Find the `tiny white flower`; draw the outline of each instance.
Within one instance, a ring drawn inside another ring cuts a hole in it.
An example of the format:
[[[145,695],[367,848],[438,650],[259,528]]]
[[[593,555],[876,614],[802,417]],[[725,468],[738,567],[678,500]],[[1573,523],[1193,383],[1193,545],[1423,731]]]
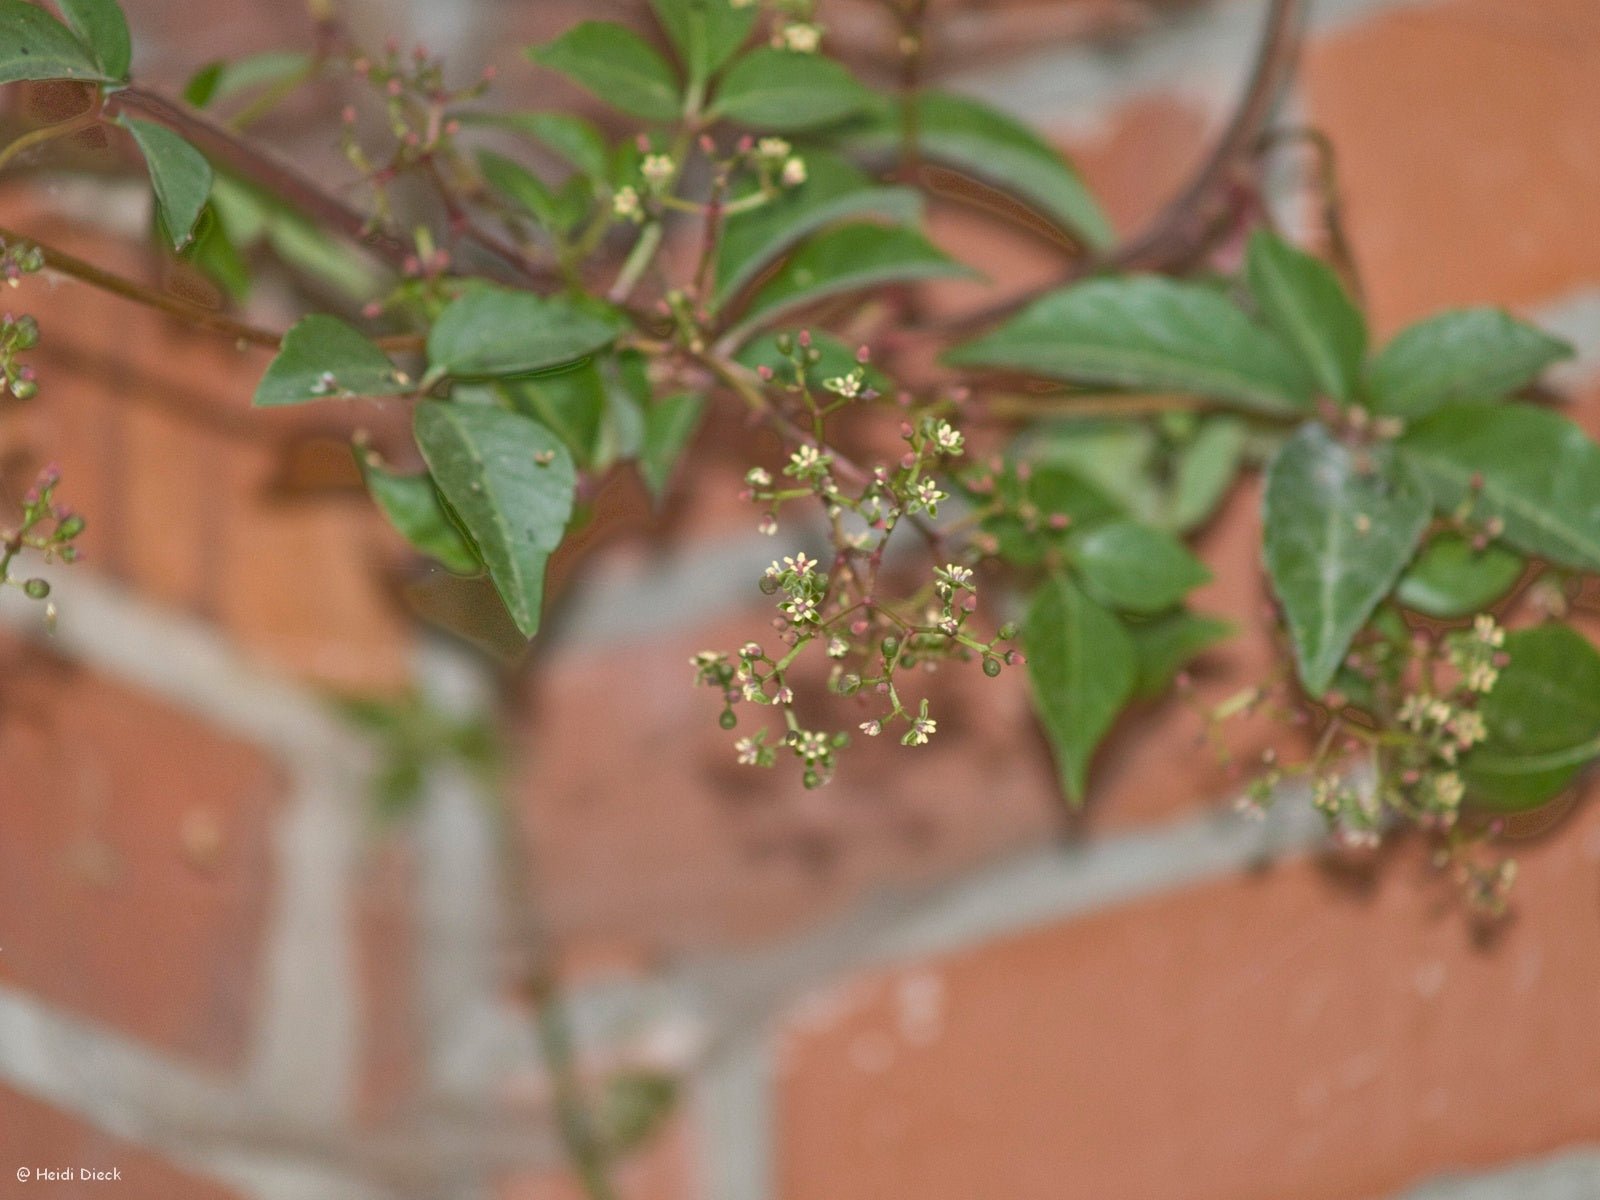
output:
[[[749,737],[739,738],[735,745],[738,763],[745,765],[757,765],[760,759],[760,750],[754,739]]]
[[[676,169],[674,161],[668,154],[650,154],[643,159],[640,169],[642,175],[652,186],[659,187],[671,179]]]
[[[964,435],[946,421],[940,421],[934,429],[934,441],[936,446],[941,452],[952,455],[958,455],[962,453],[964,446]]]
[[[752,488],[769,488],[773,482],[770,473],[760,467],[752,467],[745,476],[745,483]]]
[[[778,523],[774,514],[769,512],[764,515],[758,525],[758,531],[766,536],[775,536],[778,531]]]
[[[920,716],[913,720],[910,731],[904,739],[906,745],[926,745],[931,735],[936,732],[937,724],[935,719],[925,716]]]
[[[805,161],[798,157],[791,157],[785,162],[780,175],[780,182],[787,187],[797,187],[806,182],[808,175]]]
[[[822,32],[819,26],[797,22],[785,26],[778,35],[780,47],[798,53],[813,53],[819,48]]]
[[[863,390],[863,373],[858,370],[847,375],[835,377],[825,380],[823,385],[825,389],[846,399],[854,399],[860,396]]]
[[[870,737],[874,737],[879,736],[882,730],[881,722],[877,720],[870,720],[862,723],[859,727],[863,733]]]
[[[801,576],[808,576],[818,564],[818,560],[809,559],[802,550],[792,557],[786,556],[783,561],[785,567]]]
[[[757,142],[756,149],[758,155],[763,158],[776,161],[783,160],[790,156],[792,149],[791,144],[781,137],[769,136],[762,138]]]
[[[635,189],[630,186],[622,186],[615,194],[613,198],[613,214],[619,218],[630,219],[637,217],[641,210],[639,195]]]
[[[835,636],[830,638],[827,647],[827,653],[830,658],[839,659],[844,658],[848,653],[849,647],[847,642],[841,637]]]

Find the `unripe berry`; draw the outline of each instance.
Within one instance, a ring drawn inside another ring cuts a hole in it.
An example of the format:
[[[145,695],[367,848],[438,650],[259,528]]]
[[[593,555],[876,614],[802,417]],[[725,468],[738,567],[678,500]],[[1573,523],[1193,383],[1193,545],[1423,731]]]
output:
[[[30,598],[36,600],[42,600],[50,596],[51,586],[47,580],[40,578],[32,578],[23,585],[25,594]]]

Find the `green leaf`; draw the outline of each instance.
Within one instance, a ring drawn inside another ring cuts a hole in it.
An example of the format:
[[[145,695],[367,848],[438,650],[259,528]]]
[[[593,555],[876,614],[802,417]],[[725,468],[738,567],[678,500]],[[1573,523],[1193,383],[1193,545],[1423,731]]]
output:
[[[1143,421],[1073,420],[1053,422],[1019,438],[1016,454],[1037,469],[1046,465],[1063,467],[1117,501],[1128,515],[1148,523],[1154,521],[1160,510],[1160,493],[1154,475],[1157,440],[1154,430]]]
[[[635,33],[617,24],[593,21],[580,23],[546,45],[527,50],[531,61],[563,73],[600,99],[625,112],[650,121],[673,121],[679,116],[682,108],[679,83],[671,65]]]
[[[1430,515],[1426,496],[1398,472],[1384,473],[1313,423],[1303,427],[1284,444],[1269,469],[1263,509],[1265,560],[1275,593],[1282,604],[1304,685],[1309,694],[1320,697],[1327,690],[1354,637],[1394,585],[1413,554]]]
[[[1552,623],[1507,634],[1505,649],[1510,660],[1480,706],[1489,737],[1466,756],[1464,774],[1472,800],[1483,807],[1500,811],[1517,811],[1538,806],[1564,790],[1583,767],[1600,753],[1600,653],[1587,639],[1566,625]]]
[[[1321,391],[1347,404],[1356,398],[1367,341],[1366,323],[1331,267],[1267,231],[1259,231],[1250,238],[1246,271],[1249,285],[1267,325],[1297,352]]]
[[[555,434],[530,418],[495,407],[427,401],[418,406],[415,417],[416,440],[438,488],[476,546],[505,605],[524,636],[531,638],[539,628],[542,610],[545,568],[549,557],[559,543],[571,514],[576,476],[572,458]]]
[[[763,48],[742,57],[729,68],[722,80],[709,115],[730,119],[740,124],[783,132],[804,130],[830,124],[870,107],[876,98],[839,63],[818,55]]]
[[[737,8],[727,0],[651,0],[653,9],[693,79],[703,81],[724,64],[750,36],[760,9],[754,2]]]
[[[125,18],[116,0],[55,0],[66,22],[86,47],[105,76],[116,81],[126,80],[131,62],[131,42]]]
[[[1499,407],[1468,404],[1441,409],[1411,428],[1398,442],[1406,459],[1428,485],[1439,512],[1449,513],[1466,504],[1471,518],[1482,523],[1496,518],[1504,524],[1503,539],[1512,546],[1563,565],[1588,570],[1600,570],[1600,448],[1575,424],[1550,411],[1526,405]]]
[[[504,129],[529,137],[560,157],[588,178],[597,182],[608,180],[610,173],[610,151],[603,135],[591,122],[571,114],[555,112],[523,112],[507,113],[461,112],[457,117],[463,124]]]
[[[810,151],[806,154],[807,182],[754,209],[727,217],[716,254],[716,294],[723,300],[756,277],[760,271],[805,236],[822,227],[845,218],[870,215],[913,226],[922,215],[920,194],[909,188],[876,186],[866,175],[837,156],[821,151]]]
[[[639,460],[639,469],[654,499],[659,503],[665,494],[674,469],[682,453],[694,435],[704,409],[704,396],[692,393],[684,393],[664,398],[647,410],[644,437]]]
[[[1058,222],[1094,250],[1106,249],[1115,241],[1115,230],[1072,164],[1024,123],[979,101],[952,93],[923,92],[917,102],[918,151],[923,157],[951,166],[1014,194]],[[849,133],[847,142],[870,150],[897,149],[903,136],[903,114],[899,107],[888,107],[880,117]]]
[[[94,53],[67,28],[39,7],[20,0],[0,0],[0,85],[19,81],[69,79],[97,82],[118,82],[121,75],[112,75],[101,66]]]
[[[1491,307],[1446,312],[1402,330],[1370,363],[1366,381],[1374,412],[1415,420],[1449,404],[1500,398],[1531,383],[1547,367],[1574,354],[1570,345]]]
[[[999,556],[1015,566],[1033,566],[1042,562],[1050,550],[1066,547],[1075,529],[1124,514],[1120,502],[1080,476],[1076,470],[1048,461],[1030,465],[1025,483],[1019,479],[1015,469],[1008,469],[996,477],[993,499],[1004,502],[1008,513],[985,518],[982,528],[996,539]],[[1038,522],[1026,523],[1013,514],[1026,502],[1040,514]],[[1064,527],[1057,529],[1051,522],[1054,517],[1065,518]]]
[[[1290,349],[1206,285],[1143,276],[1089,281],[1045,296],[992,334],[949,353],[946,360],[959,365],[996,367],[1082,383],[1151,390],[1188,392],[1227,401],[1247,410],[1286,414],[1304,409],[1310,400],[1311,382]]]
[[[507,381],[499,385],[499,390],[517,410],[535,418],[555,432],[567,446],[580,467],[588,468],[593,462],[606,403],[606,390],[596,359],[588,359],[568,369],[527,379]]]
[[[391,523],[410,544],[454,573],[468,575],[480,573],[483,566],[474,547],[452,520],[430,476],[426,474],[406,475],[389,471],[377,462],[375,456],[358,450],[357,457],[370,494]]]
[[[162,222],[175,247],[181,249],[190,239],[195,224],[210,193],[213,179],[211,167],[203,155],[180,136],[160,124],[128,118],[124,123],[136,141],[146,161]]]
[[[1075,536],[1070,545],[1085,590],[1102,604],[1120,611],[1144,614],[1160,612],[1178,604],[1189,591],[1210,579],[1210,573],[1182,544],[1168,534],[1134,520],[1113,520]]]
[[[473,286],[446,307],[430,331],[427,344],[430,375],[466,378],[489,378],[531,373],[573,363],[614,341],[622,326],[613,318],[597,315],[565,300],[487,286]]]
[[[1203,524],[1216,510],[1238,476],[1246,441],[1246,431],[1243,423],[1233,417],[1217,416],[1202,421],[1192,440],[1176,453],[1166,513],[1168,527],[1178,532],[1187,532]]]
[[[882,391],[891,386],[886,376],[870,364],[861,364],[857,361],[856,350],[837,337],[823,330],[811,330],[809,351],[818,357],[805,367],[807,383],[814,388],[826,379],[847,375],[859,366],[863,371],[863,380],[868,386]],[[735,360],[753,370],[765,366],[772,370],[777,381],[786,386],[795,384],[795,367],[790,358],[779,349],[778,339],[785,334],[774,332],[753,339],[739,351]],[[791,339],[797,338],[798,332],[791,330],[785,335]]]
[[[1024,622],[1024,637],[1035,708],[1052,745],[1063,789],[1074,804],[1082,801],[1089,764],[1094,751],[1135,688],[1139,664],[1133,642],[1117,618],[1090,599],[1063,575],[1056,575],[1045,581],[1033,596]]]
[[[184,89],[185,100],[194,107],[203,108],[215,102],[243,92],[279,84],[311,74],[314,63],[310,55],[295,51],[267,51],[229,62],[220,60],[207,64],[191,77]]]
[[[848,291],[911,281],[973,274],[968,269],[948,258],[919,234],[911,230],[852,224],[824,232],[803,243],[752,299],[737,326],[740,335],[802,305]]]
[[[182,256],[225,291],[234,302],[242,302],[248,294],[251,280],[250,269],[234,243],[216,206],[209,202],[197,222],[194,237]]]
[[[569,231],[573,224],[571,212],[565,210],[556,195],[544,181],[516,162],[491,151],[480,150],[477,155],[479,166],[489,186],[532,216],[545,229],[561,233]]]
[[[324,314],[312,314],[298,321],[285,336],[280,349],[257,386],[252,403],[259,407],[289,405],[333,398],[396,395],[411,390],[413,382],[391,362],[381,350],[343,320]]]
[[[1474,549],[1469,539],[1454,533],[1442,533],[1430,541],[1401,579],[1396,594],[1402,605],[1428,616],[1447,619],[1471,615],[1485,610],[1504,595],[1519,579],[1525,564],[1518,555],[1493,542],[1481,551]]]
[[[1226,621],[1184,610],[1180,610],[1129,627],[1138,658],[1138,674],[1135,697],[1143,700],[1152,699],[1165,691],[1183,668],[1208,649],[1226,640],[1235,633],[1235,626]]]

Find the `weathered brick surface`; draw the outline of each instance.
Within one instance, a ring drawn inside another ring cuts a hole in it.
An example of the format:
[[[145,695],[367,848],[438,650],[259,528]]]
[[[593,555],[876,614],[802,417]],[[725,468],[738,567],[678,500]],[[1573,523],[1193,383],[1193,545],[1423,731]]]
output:
[[[229,1188],[176,1167],[138,1147],[90,1127],[62,1112],[0,1085],[0,1191],[9,1196],[35,1197],[39,1200],[81,1200],[112,1195],[130,1200],[240,1200],[239,1194]],[[16,1181],[17,1170],[66,1169],[120,1172],[120,1180],[58,1181],[31,1179],[25,1183]]]
[[[308,439],[344,439],[362,421],[384,430],[395,418],[374,401],[280,414],[252,413],[248,400],[268,356],[256,349],[242,351],[215,335],[182,330],[169,319],[74,282],[29,281],[12,299],[38,318],[44,336],[34,358],[42,380],[39,399],[7,416],[6,482],[20,489],[44,461],[57,460],[64,471],[60,499],[88,516],[83,570],[106,572],[151,600],[214,621],[250,653],[317,682],[344,688],[391,688],[406,677],[407,631],[403,612],[387,587],[384,573],[397,560],[398,540],[358,490],[352,465],[324,454],[321,472],[292,469]],[[150,265],[136,248],[104,237],[91,238],[42,207],[47,201],[11,193],[0,207],[4,221],[138,278]]]
[[[273,882],[268,823],[279,807],[284,778],[274,764],[251,746],[208,728],[199,718],[9,639],[0,640],[0,778],[4,778],[4,830],[0,843],[0,982],[180,1056],[219,1067],[239,1064],[257,1009],[264,918]]]
[[[1593,199],[1600,186],[1600,125],[1594,118],[1592,79],[1600,62],[1600,12],[1587,0],[1449,0],[1443,3],[1408,7],[1364,21],[1313,46],[1304,63],[1309,116],[1335,140],[1350,229],[1377,325],[1385,330],[1439,308],[1475,303],[1533,305],[1600,277],[1600,241],[1591,236]]]
[[[800,1009],[780,1049],[779,1192],[787,1200],[968,1200],[977,1195],[1049,1200],[1068,1194],[1116,1200],[1178,1194],[1197,1200],[1330,1200],[1388,1194],[1429,1174],[1545,1153],[1600,1137],[1600,1040],[1583,997],[1600,977],[1600,916],[1592,900],[1600,849],[1600,818],[1593,810],[1523,850],[1517,919],[1491,947],[1476,945],[1444,886],[1410,850],[1387,855],[1369,886],[1301,862],[1170,894],[1084,920],[1029,932],[853,983]]]

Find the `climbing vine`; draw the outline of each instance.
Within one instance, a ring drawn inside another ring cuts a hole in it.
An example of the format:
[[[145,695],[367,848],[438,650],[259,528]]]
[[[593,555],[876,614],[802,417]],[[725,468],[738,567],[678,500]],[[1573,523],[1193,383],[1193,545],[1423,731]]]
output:
[[[1529,388],[1570,348],[1500,310],[1444,311],[1374,345],[1328,189],[1324,229],[1285,230],[1264,198],[1262,156],[1308,136],[1266,128],[1291,55],[1301,5],[1273,3],[1255,76],[1213,155],[1154,227],[1122,243],[1070,160],[1002,110],[924,84],[925,5],[887,0],[901,70],[881,89],[844,67],[811,0],[652,0],[656,29],[585,20],[527,54],[527,70],[564,75],[614,110],[609,121],[496,107],[493,73],[464,80],[424,49],[365,48],[320,7],[316,50],[205,64],[178,98],[145,87],[130,73],[131,39],[115,0],[0,1],[0,83],[64,87],[81,101],[74,116],[23,131],[0,154],[0,170],[48,160],[52,142],[97,127],[149,171],[156,239],[243,301],[263,259],[315,279],[326,302],[280,336],[1,230],[5,281],[54,269],[237,340],[275,348],[253,402],[270,408],[376,397],[409,410],[423,472],[400,471],[361,440],[354,449],[373,501],[420,553],[455,575],[486,578],[524,639],[540,634],[550,556],[591,518],[598,480],[631,470],[657,500],[699,485],[696,437],[712,403],[737,405],[772,447],[742,479],[752,527],[773,538],[772,565],[758,578],[725,582],[769,597],[771,621],[685,665],[757,789],[762,769],[793,769],[812,787],[848,772],[852,744],[892,737],[908,755],[941,738],[941,681],[950,671],[1025,672],[1069,802],[1092,793],[1095,750],[1123,711],[1178,686],[1190,664],[1238,631],[1188,603],[1211,573],[1189,544],[1245,475],[1264,474],[1262,562],[1275,600],[1284,669],[1208,713],[1276,712],[1316,734],[1304,761],[1264,760],[1245,803],[1266,804],[1297,776],[1342,842],[1365,847],[1400,825],[1423,829],[1478,906],[1499,910],[1513,870],[1486,851],[1507,815],[1551,802],[1600,752],[1600,653],[1565,620],[1600,565],[1600,446]],[[1020,211],[1062,267],[1052,287],[954,318],[932,317],[917,298],[926,281],[980,278],[922,232],[932,168]],[[339,82],[350,100],[335,131],[353,187],[328,190],[253,146],[249,126],[312,80]],[[13,573],[28,554],[70,560],[84,520],[58,507],[50,472],[25,497],[0,559],[0,578],[43,600],[47,581]],[[40,335],[30,316],[0,321],[0,376],[14,404],[49,386],[24,360]]]

